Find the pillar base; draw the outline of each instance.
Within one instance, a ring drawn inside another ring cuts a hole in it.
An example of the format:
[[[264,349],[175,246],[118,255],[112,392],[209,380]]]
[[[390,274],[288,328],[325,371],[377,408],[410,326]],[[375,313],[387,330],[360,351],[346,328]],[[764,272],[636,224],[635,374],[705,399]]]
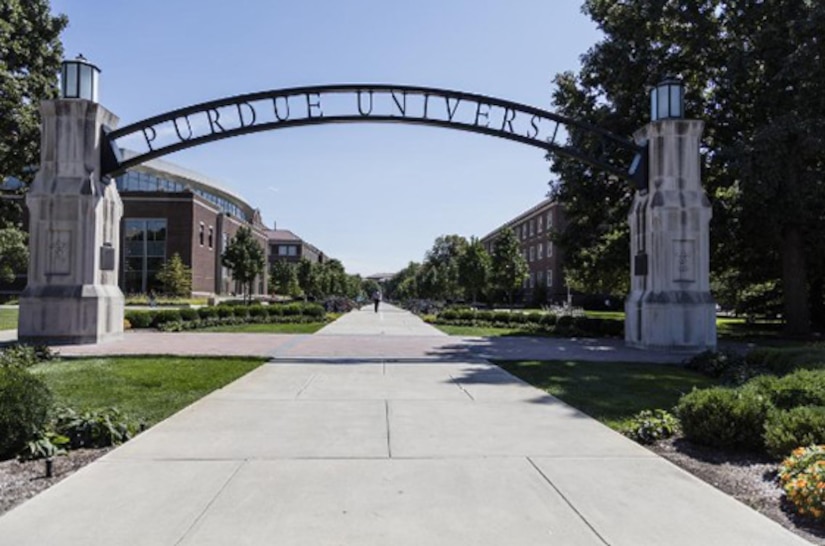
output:
[[[715,350],[717,345],[716,326],[716,305],[709,293],[700,294],[685,292],[673,293],[648,293],[635,298],[633,294],[625,301],[626,322],[625,339],[628,346],[644,349],[662,350],[689,353],[697,353],[709,350]]]
[[[54,345],[92,344],[123,339],[124,296],[117,286],[105,285],[78,285],[76,286],[43,286],[35,288],[26,288],[20,300],[20,319],[18,329],[18,338],[19,342]]]

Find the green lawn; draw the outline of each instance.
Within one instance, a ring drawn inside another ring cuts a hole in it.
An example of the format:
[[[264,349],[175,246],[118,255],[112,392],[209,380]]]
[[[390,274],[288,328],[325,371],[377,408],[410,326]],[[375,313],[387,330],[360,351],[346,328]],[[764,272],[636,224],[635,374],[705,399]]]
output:
[[[31,370],[43,378],[55,394],[56,404],[78,410],[116,407],[130,419],[151,425],[162,420],[209,393],[229,383],[261,365],[266,359],[238,358],[190,358],[153,356],[149,357],[120,357],[59,360],[38,364]]]
[[[2,308],[0,311],[0,330],[16,329],[18,320],[18,311],[15,307],[15,309]]]
[[[520,335],[525,336],[538,335],[535,333],[516,328],[485,327],[481,326],[460,326],[440,324],[432,324],[430,325],[449,335],[454,336],[469,336],[486,337],[509,336],[516,336]]]
[[[290,334],[312,334],[329,324],[325,322],[319,322],[317,323],[275,323],[247,324],[218,326],[193,330],[195,332],[215,332],[238,333],[267,333]]]
[[[695,387],[702,388],[714,385],[713,381],[696,373],[671,365],[633,363],[564,361],[496,361],[495,363],[514,375],[562,400],[613,428],[618,428],[632,416],[644,409],[672,409],[682,394],[689,392]]]

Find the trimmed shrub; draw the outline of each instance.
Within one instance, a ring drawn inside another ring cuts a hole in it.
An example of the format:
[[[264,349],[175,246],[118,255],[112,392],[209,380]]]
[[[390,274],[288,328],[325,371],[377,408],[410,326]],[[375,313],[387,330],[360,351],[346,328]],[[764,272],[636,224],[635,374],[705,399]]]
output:
[[[543,313],[535,312],[536,311],[526,314],[528,324],[531,323],[536,325],[540,325],[543,317]]]
[[[125,313],[125,320],[128,320],[132,328],[151,328],[154,318],[155,311],[139,310],[132,310]]]
[[[186,307],[179,310],[180,314],[182,320],[186,321],[190,321],[197,320],[199,317],[198,311],[195,309]]]
[[[755,389],[744,388],[735,390],[721,387],[707,389],[695,390],[681,398],[676,409],[685,437],[697,443],[721,448],[762,450],[764,446],[762,435],[769,410],[772,407],[768,399]]]
[[[302,305],[298,303],[291,303],[283,306],[282,308],[284,316],[296,316],[302,314]]]
[[[176,309],[165,309],[156,312],[153,318],[152,325],[156,328],[163,324],[170,322],[181,322],[182,320],[180,310]]]
[[[758,348],[749,352],[746,359],[750,366],[765,369],[770,372],[779,375],[784,375],[798,369],[825,369],[825,355],[822,344],[801,347],[785,348]]]
[[[284,315],[284,309],[285,305],[281,304],[278,304],[269,306],[269,317],[278,317]]]
[[[542,315],[539,323],[547,329],[551,329],[555,326],[557,318],[554,314],[550,313],[546,313]]]
[[[819,370],[808,370],[802,369],[780,378],[770,383],[770,395],[772,403],[779,409],[790,409],[802,406],[825,406],[825,371]]]
[[[217,307],[206,306],[208,307],[202,307],[197,309],[198,315],[201,319],[209,319],[218,317],[219,312]]]
[[[651,444],[660,440],[672,437],[679,429],[679,421],[673,414],[661,409],[654,410],[644,410],[632,418],[630,422],[622,431],[628,437],[642,444]]]
[[[249,308],[249,316],[253,318],[265,318],[269,315],[267,307],[260,305],[256,305]]]
[[[326,313],[325,309],[321,304],[305,304],[302,310],[302,314],[307,317],[315,319],[322,319]]]
[[[493,322],[502,325],[509,325],[511,316],[513,313],[508,312],[504,311],[498,311],[493,313],[493,317],[492,318]]]
[[[38,434],[47,425],[52,404],[52,394],[47,385],[40,379],[19,366],[2,366],[0,370],[0,459],[12,457],[24,448],[29,441],[36,439]]]
[[[765,427],[764,440],[767,451],[775,457],[782,457],[798,446],[818,444],[825,442],[825,407],[817,406],[803,406],[787,410],[775,410],[770,412]]]
[[[235,316],[235,307],[227,305],[220,305],[216,307],[218,315],[218,317],[222,318],[233,317]]]

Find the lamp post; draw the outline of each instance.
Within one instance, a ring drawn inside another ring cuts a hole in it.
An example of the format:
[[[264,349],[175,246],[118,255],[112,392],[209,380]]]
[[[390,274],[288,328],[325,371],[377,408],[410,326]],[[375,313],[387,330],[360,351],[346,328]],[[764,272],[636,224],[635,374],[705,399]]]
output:
[[[66,99],[83,99],[98,103],[98,93],[100,69],[88,61],[82,54],[77,56],[74,60],[65,60],[62,62],[61,81],[61,98]]]
[[[650,90],[651,108],[651,121],[656,121],[666,119],[680,119],[684,118],[684,87],[681,81],[673,77],[668,77]]]

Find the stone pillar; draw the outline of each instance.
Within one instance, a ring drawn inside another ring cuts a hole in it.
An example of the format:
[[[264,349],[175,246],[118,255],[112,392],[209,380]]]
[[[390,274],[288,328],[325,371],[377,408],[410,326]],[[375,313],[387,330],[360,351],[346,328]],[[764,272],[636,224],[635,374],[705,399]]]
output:
[[[21,341],[37,343],[64,344],[96,343],[121,338],[123,334],[124,297],[118,286],[118,249],[122,202],[114,184],[101,181],[101,127],[115,128],[119,119],[97,103],[81,99],[43,101],[41,105],[42,125],[40,169],[26,197],[29,214],[30,258],[27,284],[20,301],[18,336]]]
[[[631,234],[631,291],[625,303],[626,318],[625,335],[627,344],[641,348],[699,352],[716,347],[715,303],[710,292],[709,279],[709,225],[712,214],[710,203],[701,185],[699,146],[704,123],[696,120],[666,119],[652,122],[634,135],[637,143],[649,142],[649,167],[648,190],[638,192],[629,215]]]

